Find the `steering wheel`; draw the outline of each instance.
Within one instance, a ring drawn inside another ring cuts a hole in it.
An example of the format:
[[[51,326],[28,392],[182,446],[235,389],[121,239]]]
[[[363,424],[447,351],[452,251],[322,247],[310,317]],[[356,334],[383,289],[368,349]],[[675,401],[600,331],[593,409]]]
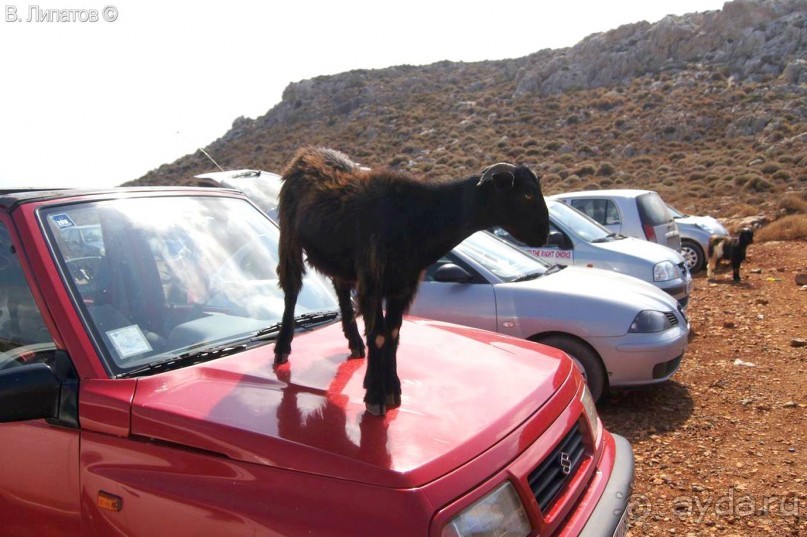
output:
[[[50,364],[53,358],[48,353],[56,349],[55,345],[51,342],[45,343],[37,343],[18,347],[4,351],[0,351],[0,370],[7,369],[18,366],[23,366],[32,363],[38,362]]]

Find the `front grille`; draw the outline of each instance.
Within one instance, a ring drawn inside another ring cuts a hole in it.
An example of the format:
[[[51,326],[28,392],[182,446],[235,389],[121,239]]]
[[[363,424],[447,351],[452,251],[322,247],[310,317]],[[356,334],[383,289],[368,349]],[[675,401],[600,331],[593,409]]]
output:
[[[674,327],[679,325],[679,321],[676,315],[672,312],[665,312],[664,315],[666,316],[672,327]]]
[[[669,376],[673,374],[679,367],[683,357],[683,355],[667,362],[660,363],[655,365],[653,369],[653,379],[655,380],[664,378]]]
[[[545,513],[579,467],[583,459],[585,449],[579,423],[576,423],[559,444],[528,477],[529,485],[542,512]]]

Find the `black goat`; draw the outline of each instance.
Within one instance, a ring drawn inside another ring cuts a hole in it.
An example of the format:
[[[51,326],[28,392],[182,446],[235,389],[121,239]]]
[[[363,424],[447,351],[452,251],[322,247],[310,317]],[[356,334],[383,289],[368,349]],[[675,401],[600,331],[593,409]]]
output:
[[[740,265],[745,259],[748,245],[753,244],[753,231],[749,228],[743,228],[740,232],[738,237],[732,237],[712,236],[709,241],[707,254],[708,258],[707,271],[707,279],[710,280],[714,279],[714,269],[721,260],[730,260],[733,271],[733,281],[737,282],[740,281]]]
[[[369,357],[364,381],[366,409],[372,414],[381,415],[389,408],[400,405],[401,388],[397,372],[396,355],[403,316],[414,299],[423,270],[472,233],[494,226],[500,226],[521,241],[533,246],[544,245],[548,232],[548,212],[537,177],[526,167],[500,163],[487,168],[482,175],[465,179],[428,182],[391,169],[373,170],[359,166],[337,151],[311,147],[300,150],[285,170],[279,198],[280,238],[278,276],[285,295],[285,309],[275,349],[275,364],[285,363],[290,353],[295,323],[294,311],[304,272],[303,250],[311,267],[331,277],[339,300],[343,328],[352,356],[364,357],[365,347],[356,325],[351,302],[351,289],[356,288],[359,310],[364,319]]]

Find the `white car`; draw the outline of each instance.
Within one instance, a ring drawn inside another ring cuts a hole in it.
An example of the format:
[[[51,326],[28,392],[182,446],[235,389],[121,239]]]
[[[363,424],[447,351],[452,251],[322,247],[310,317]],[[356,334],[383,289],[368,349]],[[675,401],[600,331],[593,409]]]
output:
[[[689,326],[683,310],[672,297],[650,284],[608,271],[547,264],[484,231],[471,236],[427,269],[415,301],[410,311],[413,315],[465,325],[537,341],[563,350],[573,358],[585,376],[595,399],[609,388],[637,386],[665,382],[678,369],[687,345]]]
[[[560,194],[548,197],[567,204],[579,210],[612,232],[657,243],[671,248],[677,251],[681,250],[681,237],[675,219],[662,199],[655,191],[636,189],[603,189]]]
[[[530,253],[551,263],[609,270],[635,277],[650,283],[671,295],[686,309],[689,300],[692,278],[680,253],[668,247],[629,237],[610,231],[579,211],[558,201],[547,198],[550,221],[549,244],[539,248],[529,247],[517,241],[502,229],[494,230],[497,235],[515,244]]]
[[[731,235],[721,222],[711,216],[696,216],[683,214],[672,207],[668,206],[678,227],[681,237],[681,252],[688,265],[690,272],[695,273],[703,269],[706,264],[706,254],[710,237],[715,236],[727,237]]]

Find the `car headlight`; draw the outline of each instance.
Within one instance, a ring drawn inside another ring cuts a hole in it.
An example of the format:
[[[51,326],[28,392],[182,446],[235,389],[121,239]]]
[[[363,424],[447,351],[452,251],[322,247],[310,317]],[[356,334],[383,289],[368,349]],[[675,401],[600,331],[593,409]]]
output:
[[[629,329],[629,333],[649,333],[660,332],[672,328],[671,320],[663,312],[650,310],[645,310],[637,314]]]
[[[599,438],[602,424],[601,424],[595,404],[587,385],[586,385],[581,396],[581,400],[588,423],[590,429],[595,440]]]
[[[655,264],[653,274],[654,281],[666,281],[674,279],[680,276],[678,268],[670,261],[665,261]]]
[[[528,518],[522,503],[512,484],[508,481],[486,496],[467,508],[453,519],[443,528],[442,537],[524,537],[532,531]]]

